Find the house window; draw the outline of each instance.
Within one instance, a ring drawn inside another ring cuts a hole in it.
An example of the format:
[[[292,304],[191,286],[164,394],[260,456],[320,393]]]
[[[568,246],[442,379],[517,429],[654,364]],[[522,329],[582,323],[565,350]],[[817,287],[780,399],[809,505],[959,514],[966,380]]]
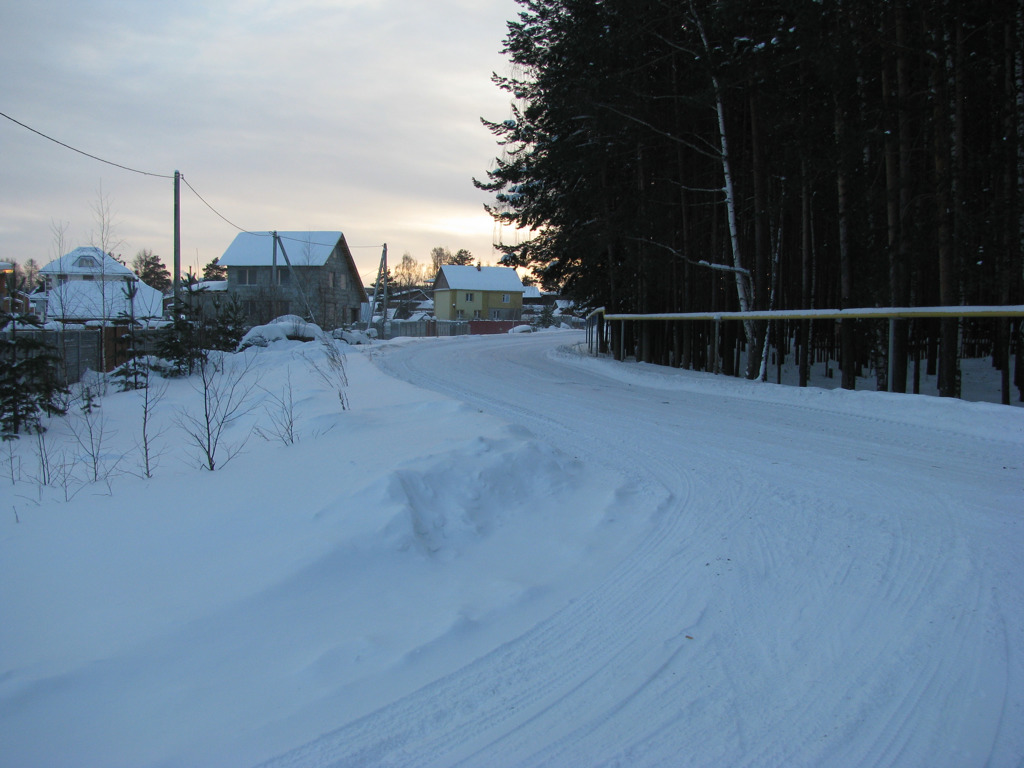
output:
[[[465,301],[468,302],[473,302],[474,300],[474,293],[469,292],[465,294]]]
[[[505,293],[503,294],[502,295],[502,303],[506,304],[510,303],[510,294],[506,293]]]
[[[465,316],[464,314],[464,310],[460,309],[456,311],[456,319],[459,320],[463,320]]]
[[[335,288],[335,273],[331,272],[327,272],[327,286],[330,290]]]
[[[500,318],[500,310],[495,309],[491,309],[491,320],[499,320]]]
[[[291,276],[290,270],[286,269],[282,269],[278,271],[278,285],[284,285],[289,284]]]
[[[481,318],[481,311],[479,310],[474,310],[474,320],[480,320]]]
[[[97,260],[91,256],[81,256],[76,260],[75,264],[77,267],[88,268],[95,268],[99,266]]]
[[[239,285],[252,285],[256,284],[256,275],[254,269],[241,268],[234,271]]]

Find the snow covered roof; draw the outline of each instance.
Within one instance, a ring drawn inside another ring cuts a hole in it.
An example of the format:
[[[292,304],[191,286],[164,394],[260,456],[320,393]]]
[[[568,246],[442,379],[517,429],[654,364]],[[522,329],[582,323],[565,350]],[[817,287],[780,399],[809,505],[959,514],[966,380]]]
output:
[[[451,289],[456,290],[500,291],[509,292],[523,292],[524,288],[518,274],[514,269],[506,267],[484,267],[453,265],[444,265],[440,269],[437,281],[434,286],[435,290]]]
[[[92,246],[77,247],[70,252],[50,262],[40,269],[40,274],[53,276],[58,275],[101,275],[106,279],[118,279],[126,277],[136,278],[135,274],[128,268],[100,249]]]
[[[123,282],[72,280],[50,290],[47,295],[46,314],[48,318],[57,318],[67,321],[81,321],[95,319],[117,319],[131,313]],[[159,291],[136,279],[138,290],[134,300],[134,317],[138,319],[163,316],[163,295]]]
[[[339,231],[279,231],[278,235],[290,262],[293,266],[324,266],[337,245],[343,241],[343,233]],[[274,241],[270,233],[255,233],[243,232],[238,234],[220,259],[219,264],[226,267],[265,266],[273,266]],[[287,262],[278,248],[277,264],[284,266]]]
[[[228,281],[224,280],[202,280],[189,286],[184,286],[189,292],[199,292],[203,291],[210,292],[224,292],[228,290]]]

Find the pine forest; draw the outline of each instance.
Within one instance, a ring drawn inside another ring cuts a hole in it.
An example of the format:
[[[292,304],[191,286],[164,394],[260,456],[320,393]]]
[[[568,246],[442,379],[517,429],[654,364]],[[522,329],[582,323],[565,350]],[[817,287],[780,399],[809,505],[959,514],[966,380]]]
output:
[[[621,313],[667,313],[789,309],[1016,305],[1024,302],[1022,272],[1022,4],[1003,0],[779,0],[518,0],[521,8],[503,43],[510,69],[494,79],[512,101],[508,119],[484,120],[499,145],[492,168],[474,182],[493,196],[489,211],[501,225],[531,232],[522,242],[502,245],[504,264],[532,269],[546,288],[561,290],[583,306]],[[766,354],[813,354],[813,344],[834,344],[846,387],[866,365],[879,370],[879,387],[907,392],[908,363],[917,356],[938,370],[940,392],[956,395],[958,362],[967,336],[979,335],[998,366],[1010,367],[1010,349],[1019,347],[1017,320],[974,322],[954,317],[896,322],[891,368],[878,362],[888,351],[888,329],[871,322],[833,324],[745,322],[723,332],[722,356],[726,372],[756,378]],[[627,348],[643,361],[697,368],[706,365],[709,328],[705,323],[611,324],[611,350]]]

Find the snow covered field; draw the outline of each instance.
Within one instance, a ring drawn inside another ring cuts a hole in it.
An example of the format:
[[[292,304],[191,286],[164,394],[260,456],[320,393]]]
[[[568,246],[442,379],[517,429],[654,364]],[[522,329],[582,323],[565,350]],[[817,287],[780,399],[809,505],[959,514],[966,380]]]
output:
[[[101,401],[102,451],[84,452],[71,435],[83,416],[54,421],[42,450],[33,437],[3,445],[0,463],[0,766],[511,766],[1012,766],[1024,757],[1024,409],[925,397],[793,388],[580,357],[580,332],[393,342],[347,351],[349,411],[311,366],[324,355],[320,345],[283,342],[248,351],[260,384],[251,394],[254,409],[225,432],[225,447],[242,453],[208,473],[174,421],[183,407],[194,413],[199,395],[189,381],[172,381],[153,414],[157,465],[150,480],[140,477],[140,394],[112,393]],[[298,441],[289,445],[274,425],[290,390]],[[41,451],[56,480],[39,486]]]

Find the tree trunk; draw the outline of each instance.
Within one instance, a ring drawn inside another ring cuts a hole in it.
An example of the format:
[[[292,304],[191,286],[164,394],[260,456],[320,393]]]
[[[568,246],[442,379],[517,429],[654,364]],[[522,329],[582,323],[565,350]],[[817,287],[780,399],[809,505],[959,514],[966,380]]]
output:
[[[801,309],[811,309],[811,228],[810,217],[811,203],[807,177],[807,165],[806,160],[802,158],[801,165]],[[804,387],[808,386],[810,364],[811,322],[803,319],[800,323],[800,341],[799,386]]]
[[[897,307],[909,305],[909,266],[907,212],[906,206],[909,193],[909,121],[907,112],[909,93],[902,3],[895,3],[895,36],[897,41],[896,78],[897,97],[894,105],[890,69],[887,61],[882,68],[883,108],[889,128],[885,133],[885,156],[890,299],[891,306]],[[888,384],[889,391],[906,393],[907,377],[907,321],[895,320],[893,324],[893,336],[889,356],[890,374]]]
[[[846,151],[846,119],[842,105],[837,102],[834,111],[835,139],[838,153],[836,176],[838,224],[838,244],[840,260],[840,308],[847,308],[851,307],[852,283],[852,267],[849,242],[848,182],[844,159]],[[841,321],[840,330],[840,366],[842,374],[842,388],[852,390],[856,385],[856,366],[852,320]]]
[[[937,255],[938,259],[940,303],[945,306],[952,306],[958,303],[958,277],[956,273],[951,232],[950,155],[946,85],[945,53],[940,31],[936,31],[936,50],[931,69],[930,87],[933,104],[933,149]],[[959,320],[954,318],[942,318],[940,325],[939,375],[938,388],[941,397],[960,397],[958,336]]]

